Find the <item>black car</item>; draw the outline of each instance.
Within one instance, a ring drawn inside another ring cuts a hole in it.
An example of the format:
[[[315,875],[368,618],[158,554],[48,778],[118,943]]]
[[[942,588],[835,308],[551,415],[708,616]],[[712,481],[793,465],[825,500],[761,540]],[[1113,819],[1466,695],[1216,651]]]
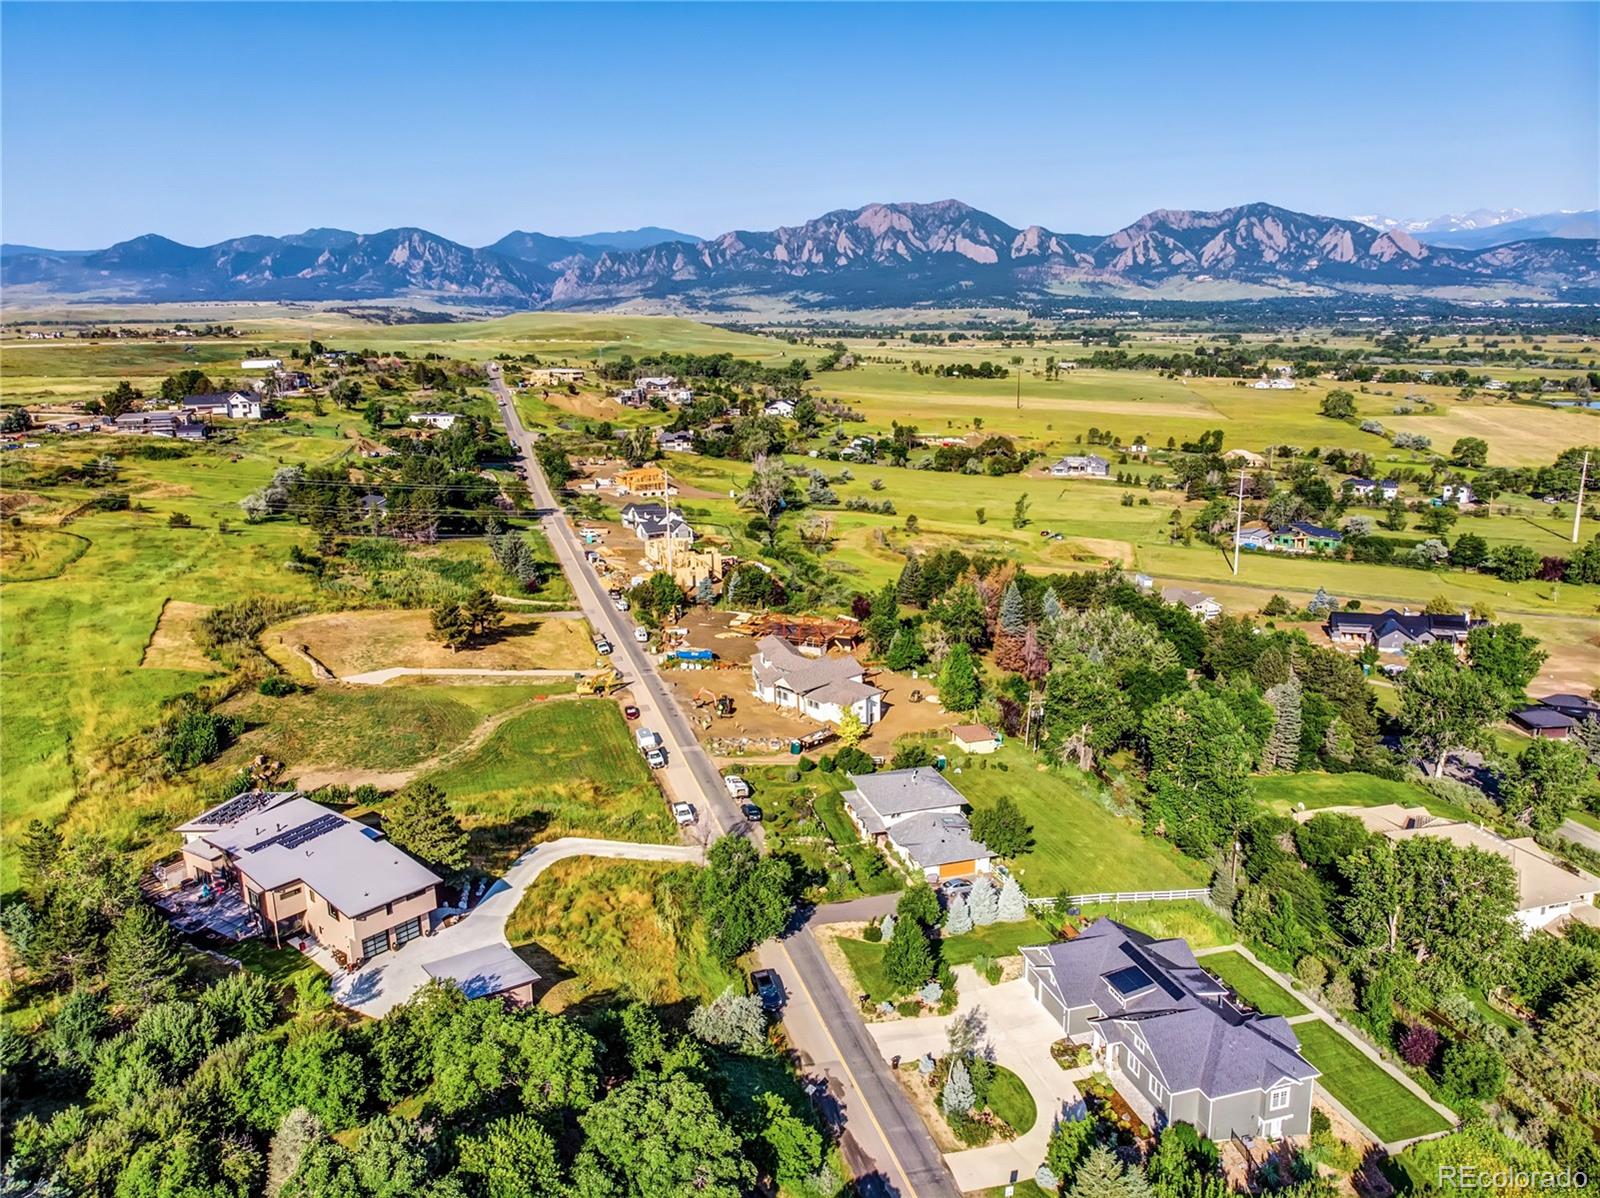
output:
[[[765,969],[755,970],[751,977],[756,991],[765,1006],[771,1009],[779,1007],[782,1003],[784,995],[782,987],[775,972]]]
[[[746,803],[741,805],[740,809],[742,814],[747,821],[754,823],[762,821],[763,817],[762,809],[758,806],[752,803]]]

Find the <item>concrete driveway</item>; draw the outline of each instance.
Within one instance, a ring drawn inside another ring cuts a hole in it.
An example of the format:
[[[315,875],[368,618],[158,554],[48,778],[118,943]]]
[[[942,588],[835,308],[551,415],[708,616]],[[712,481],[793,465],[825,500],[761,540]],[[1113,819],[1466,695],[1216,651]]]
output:
[[[1074,1079],[1088,1075],[1090,1069],[1064,1071],[1049,1054],[1050,1045],[1063,1037],[1060,1028],[1035,1001],[1025,979],[1020,978],[992,987],[968,965],[955,968],[959,1001],[954,1013],[867,1025],[885,1060],[913,1061],[929,1051],[937,1057],[948,1053],[950,1027],[959,1021],[970,1021],[977,1031],[976,1042],[997,1062],[1018,1075],[1034,1099],[1038,1116],[1032,1129],[1015,1139],[945,1154],[945,1162],[963,1193],[1031,1178],[1044,1157],[1054,1122],[1082,1100]]]
[[[397,1005],[405,1002],[430,979],[423,966],[471,950],[506,944],[506,925],[529,885],[552,864],[578,856],[698,863],[704,859],[699,845],[658,845],[569,837],[538,844],[521,855],[478,904],[459,921],[369,960],[358,970],[335,973],[332,982],[333,997],[341,1005],[378,1018]],[[311,954],[327,969],[332,960],[323,954]]]

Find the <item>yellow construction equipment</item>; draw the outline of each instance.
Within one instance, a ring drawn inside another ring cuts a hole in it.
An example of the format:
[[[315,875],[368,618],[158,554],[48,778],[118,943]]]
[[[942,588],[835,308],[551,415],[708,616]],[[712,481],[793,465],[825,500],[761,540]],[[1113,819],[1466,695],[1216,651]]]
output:
[[[587,674],[583,673],[575,674],[576,693],[580,695],[607,695],[613,689],[621,685],[621,678],[617,670],[609,668],[602,671]]]

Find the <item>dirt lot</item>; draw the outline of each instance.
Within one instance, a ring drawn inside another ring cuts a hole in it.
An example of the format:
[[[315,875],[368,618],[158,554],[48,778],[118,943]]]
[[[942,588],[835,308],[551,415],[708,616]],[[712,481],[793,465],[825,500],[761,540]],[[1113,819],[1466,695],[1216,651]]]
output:
[[[146,668],[193,670],[209,673],[221,668],[200,650],[193,635],[198,622],[211,608],[204,605],[168,599],[164,605],[139,665]]]
[[[319,614],[292,620],[268,629],[261,638],[265,650],[277,660],[287,661],[296,645],[303,645],[338,677],[392,667],[522,669],[577,669],[593,667],[595,657],[586,621],[542,618],[509,612],[496,638],[482,645],[453,652],[430,638],[430,614],[425,611],[362,610]]]
[[[686,644],[696,648],[711,648],[716,654],[721,668],[701,670],[666,669],[662,673],[688,708],[699,702],[697,734],[714,752],[732,748],[724,742],[750,740],[741,755],[757,756],[775,753],[786,755],[786,741],[823,728],[821,724],[754,698],[748,666],[755,649],[755,639],[735,629],[733,613],[694,607],[679,623],[689,633]],[[961,721],[930,701],[911,702],[912,692],[931,693],[933,681],[881,670],[867,673],[867,681],[885,691],[885,718],[871,728],[859,747],[872,754],[888,754],[899,736],[949,727]],[[712,718],[716,696],[732,697],[735,713],[729,718]]]

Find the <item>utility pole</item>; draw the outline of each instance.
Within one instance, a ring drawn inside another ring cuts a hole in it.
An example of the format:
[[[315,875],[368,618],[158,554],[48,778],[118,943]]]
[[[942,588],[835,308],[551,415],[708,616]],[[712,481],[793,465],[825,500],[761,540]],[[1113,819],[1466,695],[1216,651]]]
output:
[[[1024,367],[1020,364],[1017,368],[1016,407],[1019,412],[1021,408],[1021,390],[1022,376]]]
[[[1242,504],[1244,495],[1245,469],[1241,465],[1239,480],[1234,543],[1233,548],[1232,573],[1236,576],[1239,570],[1240,544],[1240,535],[1242,527]]]
[[[1585,451],[1582,462],[1579,486],[1571,540],[1574,545],[1579,542],[1581,520],[1585,496],[1587,469],[1589,454]]]

